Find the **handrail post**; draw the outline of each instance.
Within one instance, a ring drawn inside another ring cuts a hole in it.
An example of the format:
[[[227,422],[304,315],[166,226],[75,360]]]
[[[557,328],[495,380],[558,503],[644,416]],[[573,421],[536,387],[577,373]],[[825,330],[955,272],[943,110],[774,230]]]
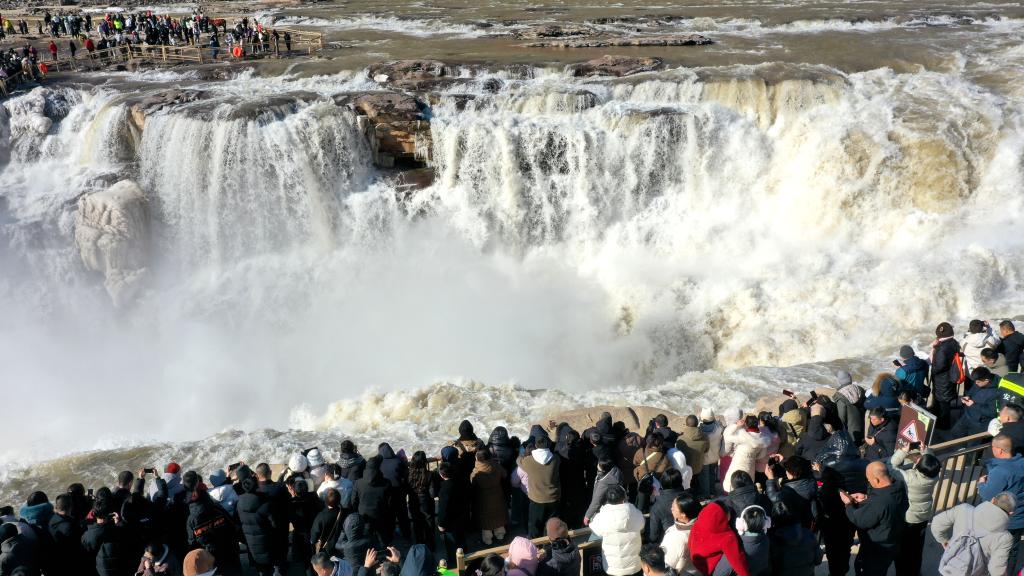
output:
[[[467,565],[463,548],[458,548],[456,552],[456,565],[457,571],[460,575],[464,575],[467,570]]]

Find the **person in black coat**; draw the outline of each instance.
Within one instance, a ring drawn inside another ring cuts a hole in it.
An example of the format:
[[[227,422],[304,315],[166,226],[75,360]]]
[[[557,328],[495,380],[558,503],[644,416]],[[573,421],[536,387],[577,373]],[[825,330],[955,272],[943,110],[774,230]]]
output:
[[[437,511],[436,515],[437,527],[444,543],[447,559],[450,566],[455,565],[457,549],[465,546],[465,534],[469,518],[468,491],[459,489],[459,483],[453,478],[454,472],[451,463],[442,463],[439,467],[438,473],[441,481],[437,489]]]
[[[852,442],[847,442],[844,449],[835,460],[821,470],[821,487],[819,493],[819,500],[822,506],[818,522],[825,545],[825,553],[828,558],[830,576],[845,576],[849,568],[849,562],[855,529],[847,517],[845,507],[840,497],[840,492],[857,493],[866,493],[868,487],[864,475],[869,461],[861,458]]]
[[[133,556],[130,541],[121,523],[120,514],[111,510],[111,502],[106,498],[97,497],[93,513],[96,522],[90,525],[82,537],[82,545],[87,554],[95,560],[95,568],[98,576],[130,576],[136,567],[137,556]]]
[[[865,437],[865,457],[869,460],[888,460],[895,451],[898,422],[889,416],[886,410],[881,407],[876,407],[870,410],[868,431]]]
[[[729,513],[731,522],[735,521],[745,509],[751,506],[759,506],[766,511],[771,510],[771,503],[767,496],[759,492],[754,481],[746,471],[740,470],[732,473],[731,479],[732,483],[732,490],[725,499],[724,504],[726,509]]]
[[[275,482],[272,478],[272,471],[269,465],[261,462],[255,469],[256,476],[259,481],[259,491],[266,495],[270,504],[270,511],[274,519],[273,543],[275,556],[279,561],[274,566],[282,573],[287,573],[287,562],[289,542],[289,510],[290,498],[287,490],[283,482]]]
[[[277,545],[276,538],[277,533],[282,527],[276,524],[277,520],[272,512],[272,505],[269,495],[259,490],[258,480],[250,475],[241,483],[244,493],[239,498],[236,508],[254,568],[260,576],[269,576],[273,574],[274,567],[283,563],[283,550]]]
[[[356,445],[350,440],[343,440],[340,445],[340,455],[337,464],[341,467],[342,477],[346,478],[354,483],[361,479],[367,462],[358,452]]]
[[[811,406],[810,412],[811,414],[805,431],[797,443],[795,449],[795,455],[799,456],[807,460],[812,462],[816,460],[827,442],[829,438],[830,434],[825,425],[825,420],[826,416],[824,408],[816,404]]]
[[[74,505],[73,496],[69,494],[60,494],[55,499],[55,514],[50,520],[48,529],[53,545],[53,566],[57,574],[87,574],[94,569],[82,545],[82,537],[84,533],[81,522],[71,515]]]
[[[864,500],[862,494],[841,492],[840,496],[845,507],[846,516],[857,530],[860,538],[860,550],[855,561],[855,570],[857,574],[885,574],[896,557],[905,523],[905,514],[909,505],[904,486],[894,483],[885,464],[881,462],[873,462],[867,468],[865,476],[871,488]]]
[[[235,523],[223,508],[211,499],[204,484],[199,484],[191,497],[190,514],[187,523],[189,547],[194,549],[202,547],[214,556],[219,574],[229,576],[241,573],[240,553]]]
[[[810,530],[817,518],[818,489],[811,464],[808,460],[799,456],[792,456],[782,462],[782,468],[785,472],[785,478],[781,479],[775,477],[776,466],[772,465],[766,467],[767,480],[766,485],[766,494],[775,509],[781,503],[786,511],[794,516],[791,520]],[[773,511],[773,524],[777,520]],[[784,481],[780,487],[780,480]]]
[[[417,451],[413,455],[410,465],[409,477],[410,507],[415,543],[424,544],[432,551],[436,544],[434,487],[438,484],[437,473],[429,470],[426,454],[422,451]]]
[[[409,538],[412,536],[410,524],[408,478],[408,464],[403,452],[401,456],[396,455],[389,443],[381,443],[378,448],[378,454],[381,459],[380,468],[381,474],[392,486],[392,509],[394,516],[394,523],[405,538]]]
[[[565,522],[574,526],[582,526],[583,518],[591,498],[591,492],[587,490],[585,474],[584,449],[581,445],[579,433],[566,423],[562,423],[557,427],[555,451],[561,458],[559,469],[562,499],[562,517]]]
[[[299,478],[293,478],[286,484],[291,497],[289,518],[291,526],[290,538],[291,542],[290,559],[292,565],[304,568],[308,576],[313,576],[310,560],[313,554],[313,548],[311,544],[312,525],[323,508],[323,504],[316,494],[309,491],[307,481]]]
[[[989,422],[997,412],[996,408],[999,396],[998,384],[999,376],[993,374],[988,368],[980,367],[974,369],[971,374],[971,378],[974,384],[964,395],[962,402],[964,406],[963,414],[954,426],[951,433],[951,438],[958,438],[983,432],[987,430]]]
[[[544,563],[559,576],[579,576],[581,567],[581,555],[579,549],[569,536],[568,524],[556,517],[548,519],[546,526],[546,535],[550,541]]]
[[[367,550],[378,548],[377,540],[367,528],[360,514],[351,514],[344,519],[342,534],[338,541],[337,548],[341,550],[339,556],[355,567],[365,560]]]
[[[1016,331],[1013,322],[1009,320],[1005,320],[1000,323],[999,328],[1000,328],[1001,340],[996,350],[999,353],[1004,355],[1007,363],[1007,368],[1009,372],[1018,372],[1021,366],[1021,358],[1024,353],[1024,334]]]
[[[954,339],[953,328],[948,322],[942,322],[936,329],[936,339],[932,344],[931,362],[932,368],[931,378],[935,401],[934,408],[937,418],[936,427],[942,430],[948,430],[951,425],[950,418],[952,406],[958,394],[957,376],[954,369],[955,357],[961,350],[960,344]]]
[[[16,570],[21,570],[17,574],[27,576],[39,576],[39,559],[36,547],[24,535],[19,533],[17,526],[13,523],[4,523],[0,528],[0,573],[4,576],[14,575]]]
[[[512,441],[506,428],[498,425],[491,433],[487,446],[494,458],[498,460],[506,471],[509,478],[516,466],[516,460],[518,456],[518,449],[514,447]]]
[[[359,513],[373,529],[382,543],[389,547],[394,537],[394,515],[392,503],[393,490],[390,483],[383,476],[380,471],[381,458],[375,457],[368,460],[363,476],[355,485],[355,496]]]
[[[686,492],[682,487],[682,475],[676,468],[669,468],[660,477],[662,488],[651,508],[648,533],[648,542],[661,543],[667,529],[673,526],[675,522],[671,508],[675,499]]]
[[[324,498],[325,508],[319,512],[310,528],[310,543],[315,552],[324,551],[332,555],[336,554],[336,545],[343,532],[343,528],[346,512],[341,506],[341,497],[338,491],[332,488],[327,490]]]

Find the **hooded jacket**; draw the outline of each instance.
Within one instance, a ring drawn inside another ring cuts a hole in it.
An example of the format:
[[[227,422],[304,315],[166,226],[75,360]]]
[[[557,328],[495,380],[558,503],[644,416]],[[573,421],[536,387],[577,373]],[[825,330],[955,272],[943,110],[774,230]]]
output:
[[[697,571],[706,576],[711,575],[722,558],[726,558],[734,571],[740,576],[750,576],[747,564],[739,538],[729,524],[729,515],[723,507],[715,501],[707,505],[698,516],[691,531],[688,543],[693,564]]]
[[[622,480],[621,471],[618,467],[614,467],[607,473],[598,472],[598,474],[590,504],[586,511],[585,516],[588,519],[592,519],[598,513],[606,498],[607,491],[614,486],[623,486]]]
[[[630,503],[626,502],[621,504],[605,504],[591,521],[589,526],[593,533],[601,537],[604,572],[611,576],[630,576],[640,571],[641,533],[646,523],[642,512]]]
[[[343,558],[353,565],[361,565],[365,558],[366,552],[375,546],[375,542],[367,532],[364,522],[359,514],[351,514],[344,519],[343,533],[337,544]]]
[[[965,503],[936,515],[932,520],[931,533],[940,545],[944,545],[967,531],[970,524],[968,515],[973,516],[973,524],[983,552],[988,560],[988,574],[1001,575],[1007,572],[1008,555],[1015,542],[1008,530],[1009,518],[1005,512],[990,501],[984,501],[976,507]]]
[[[899,410],[900,405],[898,400],[897,381],[892,378],[886,378],[880,384],[879,394],[870,396],[865,398],[864,405],[865,411],[871,410],[877,407],[880,407],[890,412]]]
[[[507,576],[550,576],[552,571],[546,565],[540,562],[538,550],[534,544],[529,540],[523,537],[515,537],[510,545],[508,553],[508,558],[509,568],[507,572]]]
[[[679,435],[675,447],[684,453],[687,464],[695,475],[700,473],[703,469],[706,460],[710,451],[710,442],[707,436],[699,426],[695,427],[684,426]]]
[[[498,460],[509,476],[516,466],[516,460],[518,453],[514,446],[506,428],[499,426],[494,429],[489,438],[488,446],[494,458]]]
[[[401,458],[396,455],[391,446],[387,443],[383,443],[378,449],[378,453],[381,458],[379,469],[383,477],[388,480],[393,488],[399,488],[406,485],[408,474],[408,467],[406,462]]]
[[[471,476],[471,485],[473,500],[473,516],[480,530],[492,530],[506,526],[508,522],[508,513],[502,486],[506,478],[505,470],[497,460],[477,462]]]
[[[860,445],[863,440],[865,411],[864,402],[864,390],[858,385],[852,383],[841,387],[833,397],[840,421],[843,427],[850,435],[856,445]]]
[[[561,481],[559,473],[560,463],[560,457],[549,450],[534,449],[531,453],[521,456],[517,460],[517,465],[525,471],[528,477],[528,496],[532,502],[544,504],[556,502],[561,499]]]
[[[210,489],[208,493],[211,499],[227,512],[229,516],[234,516],[236,511],[237,502],[239,497],[232,484],[227,483]]]
[[[577,546],[571,539],[557,539],[551,542],[550,549],[550,553],[545,563],[549,567],[559,576],[577,576],[580,574],[581,562],[581,556]]]
[[[390,483],[385,479],[381,473],[377,459],[371,459],[367,464],[362,478],[355,485],[355,495],[358,502],[358,512],[367,519],[378,520],[392,517],[391,506],[392,488]]]
[[[416,544],[410,548],[401,567],[400,576],[434,576],[438,573],[437,568],[437,563],[434,558],[433,554],[424,544]]]
[[[900,390],[909,390],[920,396],[923,396],[926,388],[929,368],[928,363],[916,356],[903,360],[903,365],[895,371],[895,376],[900,384]]]
[[[978,485],[978,496],[980,500],[990,501],[999,493],[1005,491],[1012,493],[1017,499],[1017,506],[1009,521],[1008,527],[1010,530],[1024,528],[1024,458],[1020,455],[1015,455],[1010,458],[1004,459],[993,458],[988,461],[988,476],[987,481]]]

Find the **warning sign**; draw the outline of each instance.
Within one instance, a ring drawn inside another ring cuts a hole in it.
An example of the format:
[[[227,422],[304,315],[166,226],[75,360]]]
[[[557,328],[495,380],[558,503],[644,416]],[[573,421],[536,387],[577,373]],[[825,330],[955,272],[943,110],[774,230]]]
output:
[[[925,445],[929,444],[936,420],[935,416],[918,405],[912,403],[901,407],[901,411],[898,438],[909,443],[919,442]]]

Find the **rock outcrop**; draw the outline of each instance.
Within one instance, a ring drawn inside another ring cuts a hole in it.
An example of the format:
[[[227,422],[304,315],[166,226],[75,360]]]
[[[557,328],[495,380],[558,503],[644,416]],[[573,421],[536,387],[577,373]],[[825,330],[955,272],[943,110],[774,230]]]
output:
[[[658,36],[614,38],[580,38],[564,40],[537,42],[524,44],[523,47],[542,48],[594,48],[617,47],[659,47],[682,46],[696,46],[713,44],[712,40],[699,34],[691,34],[680,36]]]
[[[568,69],[576,77],[589,76],[609,76],[620,77],[657,70],[663,66],[663,62],[660,58],[648,57],[639,57],[606,55],[600,58],[572,65]]]
[[[390,86],[403,90],[417,91],[430,89],[452,83],[457,80],[457,69],[439,61],[433,60],[399,60],[375,64],[368,67],[367,71],[370,78],[379,84]]]
[[[355,95],[343,95],[335,98],[336,104],[349,106],[359,114],[359,122],[367,137],[373,152],[373,161],[378,167],[389,168],[399,166],[421,168],[430,157],[431,143],[429,122],[423,112],[428,106],[410,95],[398,92],[380,92]]]
[[[196,101],[202,99],[206,93],[199,90],[172,89],[149,94],[130,104],[131,119],[136,129],[140,132],[144,130],[146,116],[169,106]]]
[[[132,300],[140,287],[147,270],[149,237],[147,200],[141,188],[134,181],[122,180],[106,190],[86,195],[79,199],[77,212],[75,216],[74,237],[81,259],[87,268],[103,275],[105,288],[116,306],[122,306]]]
[[[588,26],[573,24],[546,24],[527,28],[513,32],[514,37],[526,39],[551,38],[560,38],[586,36],[594,34],[595,30]]]

